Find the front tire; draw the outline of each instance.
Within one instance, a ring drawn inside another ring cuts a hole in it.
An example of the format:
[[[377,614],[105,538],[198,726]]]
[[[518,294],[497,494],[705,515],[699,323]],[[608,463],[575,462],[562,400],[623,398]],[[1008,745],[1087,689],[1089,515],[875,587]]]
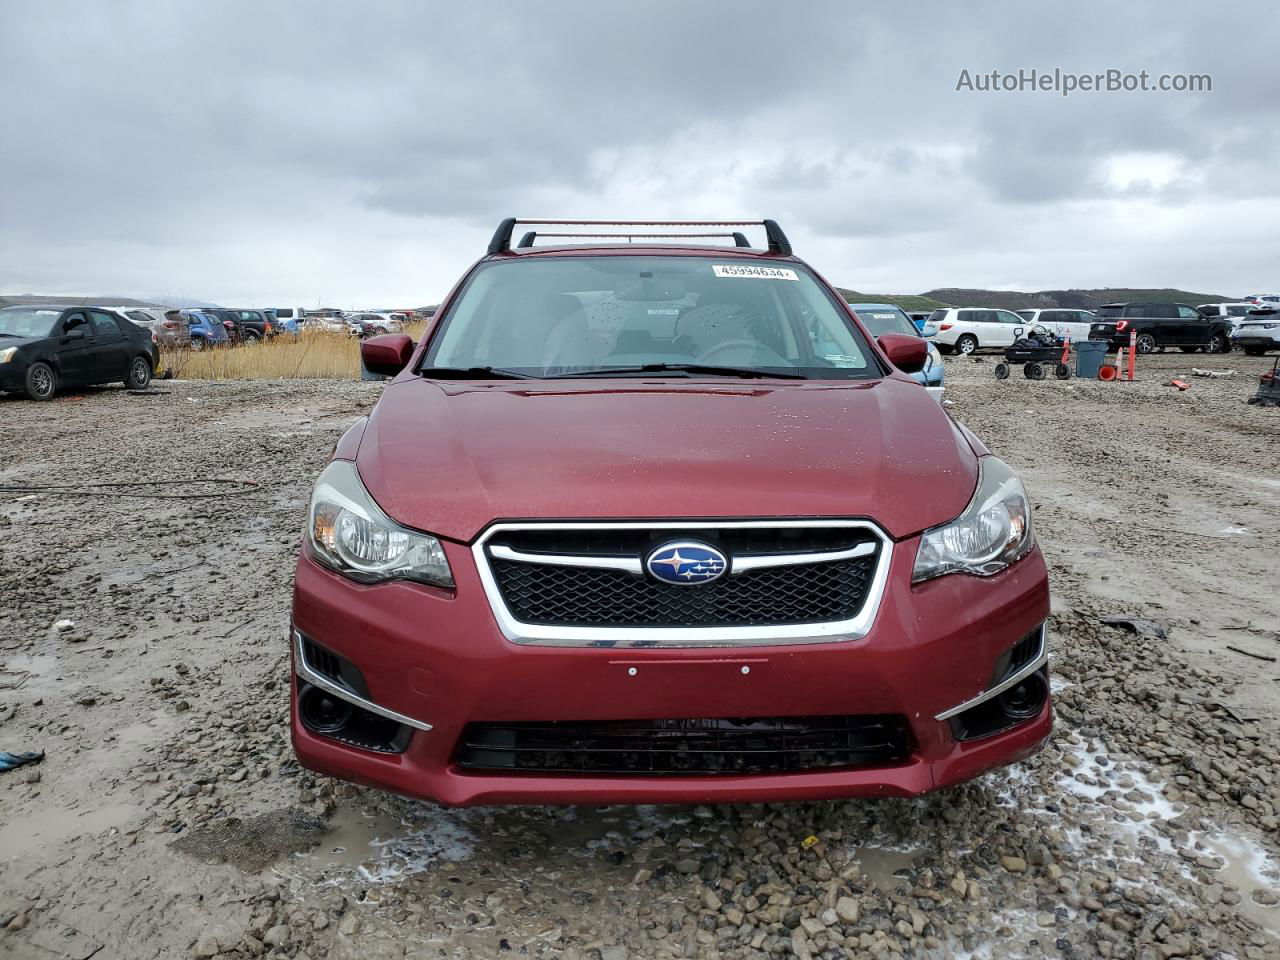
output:
[[[1158,344],[1154,335],[1147,333],[1143,333],[1136,336],[1136,349],[1138,354],[1143,355],[1151,354],[1156,351]]]
[[[1058,363],[1055,368],[1055,377],[1060,380],[1068,380],[1073,376],[1071,368],[1066,363]]]
[[[958,338],[955,345],[955,351],[962,356],[966,356],[975,352],[978,348],[979,344],[977,338],[969,334],[965,334]]]
[[[38,401],[46,401],[52,399],[57,389],[57,374],[50,365],[42,361],[37,361],[31,365],[27,372],[24,385],[26,394],[30,399]]]
[[[131,362],[128,375],[124,381],[124,385],[130,390],[144,390],[149,386],[152,376],[151,364],[145,357],[138,356]]]
[[[1026,378],[1035,381],[1044,380],[1046,373],[1043,365],[1037,362],[1030,362],[1024,368],[1024,374]]]
[[[1010,374],[1010,365],[1006,362],[1000,362],[995,367],[994,374],[997,379],[1003,380],[1008,378]]]

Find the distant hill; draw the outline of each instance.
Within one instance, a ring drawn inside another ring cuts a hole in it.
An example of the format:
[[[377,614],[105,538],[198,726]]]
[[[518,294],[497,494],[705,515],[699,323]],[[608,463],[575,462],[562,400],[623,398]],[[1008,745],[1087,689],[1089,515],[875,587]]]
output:
[[[866,294],[836,287],[837,291],[850,303],[888,303],[898,306],[905,311],[921,311],[937,309],[951,305],[951,304],[934,299],[927,295],[898,295]]]
[[[7,306],[36,303],[79,305],[95,304],[113,306],[161,307],[214,307],[218,305],[184,298],[161,298],[139,299],[115,296],[93,296],[41,295],[25,294],[23,295],[0,295],[0,306]]]
[[[1133,289],[1117,288],[1052,290],[1029,292],[955,288],[938,288],[916,295],[891,295],[863,293],[837,288],[847,302],[889,302],[909,311],[924,311],[949,306],[998,307],[1012,310],[1042,308],[1093,309],[1105,303],[1141,300],[1169,300],[1195,306],[1205,303],[1235,301],[1239,298],[1220,294],[1207,294],[1174,289]]]

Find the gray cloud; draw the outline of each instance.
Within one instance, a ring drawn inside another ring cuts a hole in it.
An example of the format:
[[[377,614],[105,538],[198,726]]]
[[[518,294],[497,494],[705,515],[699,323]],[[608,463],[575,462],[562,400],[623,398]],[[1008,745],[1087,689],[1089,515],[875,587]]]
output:
[[[802,254],[836,283],[885,292],[944,286],[1176,285],[1227,292],[1275,285],[1270,228],[1280,214],[1280,170],[1265,145],[1280,118],[1275,75],[1258,51],[1280,47],[1280,21],[1262,0],[1212,8],[1145,2],[1053,6],[1000,2],[872,5],[741,2],[450,6],[420,3],[53,3],[5,5],[0,15],[0,111],[7,133],[0,154],[0,291],[191,295],[236,302],[433,302],[480,251],[497,218],[507,215],[771,215],[783,220]],[[1073,70],[1212,73],[1212,94],[956,93],[959,71]]]

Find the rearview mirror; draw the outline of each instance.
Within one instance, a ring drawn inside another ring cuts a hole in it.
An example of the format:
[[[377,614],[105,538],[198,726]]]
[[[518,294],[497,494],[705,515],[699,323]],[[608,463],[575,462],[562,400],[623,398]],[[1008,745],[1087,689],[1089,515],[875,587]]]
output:
[[[394,376],[400,373],[407,365],[412,356],[414,344],[409,336],[402,334],[387,334],[372,337],[362,341],[360,345],[360,353],[363,364],[371,373]]]
[[[904,334],[886,333],[877,338],[877,344],[892,364],[904,373],[914,373],[923,370],[928,354],[928,347],[923,338]]]

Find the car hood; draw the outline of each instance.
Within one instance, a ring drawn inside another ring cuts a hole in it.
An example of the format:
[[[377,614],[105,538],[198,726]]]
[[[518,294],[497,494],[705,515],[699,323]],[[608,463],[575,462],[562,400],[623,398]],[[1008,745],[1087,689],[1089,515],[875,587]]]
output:
[[[485,384],[429,381],[406,375],[388,386],[368,421],[355,459],[369,493],[392,518],[405,525],[466,543],[495,519],[699,518],[820,516],[873,518],[893,537],[904,537],[959,516],[976,486],[978,459],[943,409],[916,382],[896,377],[850,384],[751,382],[505,382]]]

